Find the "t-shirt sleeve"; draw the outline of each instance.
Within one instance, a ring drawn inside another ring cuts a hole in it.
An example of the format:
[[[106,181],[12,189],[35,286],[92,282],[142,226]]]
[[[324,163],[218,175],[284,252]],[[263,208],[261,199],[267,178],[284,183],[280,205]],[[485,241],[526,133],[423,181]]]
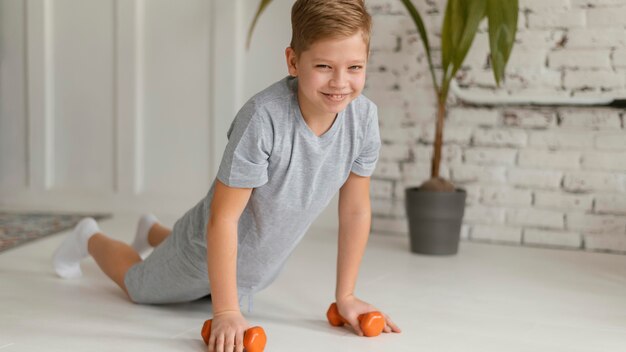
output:
[[[381,144],[377,111],[375,105],[371,110],[363,140],[361,150],[352,165],[351,171],[358,175],[366,177],[370,176],[373,174],[379,155]]]
[[[268,182],[268,165],[272,147],[272,129],[268,119],[257,113],[244,108],[237,115],[228,132],[228,141],[216,177],[227,186],[239,188],[254,188],[259,187]]]

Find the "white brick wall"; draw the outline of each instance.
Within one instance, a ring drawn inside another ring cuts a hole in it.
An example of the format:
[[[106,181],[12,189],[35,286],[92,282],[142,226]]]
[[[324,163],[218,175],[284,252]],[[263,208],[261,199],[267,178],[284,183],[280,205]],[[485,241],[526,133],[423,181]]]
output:
[[[609,27],[626,26],[626,6],[611,6],[613,7],[599,8],[591,8],[587,9],[587,25],[589,28],[598,27]]]
[[[585,171],[579,171],[575,172],[567,172],[564,177],[563,182],[563,190],[576,193],[585,192],[617,191],[619,192],[623,191],[622,176],[616,173],[609,173]]]
[[[592,170],[598,170],[611,171],[626,172],[626,152],[610,152],[585,152],[583,155],[583,161],[582,163],[584,168]]]
[[[599,133],[594,136],[595,142],[595,147],[600,150],[606,150],[615,151],[626,150],[626,140],[623,133]]]
[[[623,48],[626,44],[626,29],[619,27],[612,27],[610,28],[604,28],[600,29],[596,28],[574,28],[569,30],[565,36],[567,40],[565,45],[569,48],[584,48],[588,49],[609,48]]]
[[[401,162],[402,161],[408,161],[409,157],[409,146],[406,144],[384,144],[386,145],[382,148],[379,156],[380,160],[389,161]]]
[[[525,189],[518,189],[502,187],[484,187],[482,193],[481,202],[486,205],[505,206],[530,207],[532,202],[532,191]]]
[[[524,231],[523,238],[523,243],[527,244],[545,246],[552,246],[576,248],[581,248],[582,244],[582,237],[581,233],[560,231],[551,231],[532,229],[528,229]]]
[[[626,236],[622,233],[617,233],[615,234],[603,234],[585,235],[584,238],[585,244],[585,248],[589,250],[612,252],[626,252]]]
[[[603,214],[607,214],[626,215],[626,197],[622,194],[603,194],[597,196],[595,200],[595,209],[596,213]]]
[[[473,138],[474,145],[481,146],[510,147],[522,147],[526,145],[527,141],[527,134],[524,130],[510,129],[478,129],[474,131]]]
[[[548,1],[542,0],[520,0],[519,3],[520,10],[528,10],[534,13],[539,13],[548,11],[552,12],[554,11],[558,11],[570,8],[570,0],[552,0]]]
[[[566,71],[564,79],[564,87],[569,90],[578,89],[592,89],[595,87],[599,87],[603,89],[612,89],[619,88],[624,86],[624,76],[617,74],[611,70],[586,70],[582,69],[575,71]]]
[[[515,163],[518,151],[515,149],[498,148],[476,147],[477,148],[466,149],[464,161],[469,164],[492,165],[515,165]]]
[[[573,193],[568,193],[561,191],[552,191],[534,190],[534,206],[538,208],[555,209],[570,209],[584,211],[591,211],[593,204],[593,196],[589,194]]]
[[[392,194],[392,190],[394,189],[394,185],[391,181],[376,179],[375,178],[371,180],[370,187],[370,194],[372,198],[377,199],[387,198],[391,198]]]
[[[450,166],[452,181],[456,183],[470,183],[474,182],[490,184],[498,184],[506,182],[506,171],[505,167],[499,166],[488,166],[465,164],[458,164]]]
[[[580,167],[581,152],[575,151],[564,151],[542,150],[526,149],[519,152],[518,164],[522,167],[545,169],[572,170],[579,169]]]
[[[586,14],[584,10],[576,9],[574,10],[543,11],[536,13],[530,13],[528,16],[528,28],[532,29],[541,28],[539,29],[548,28],[569,28],[584,27],[586,22]]]
[[[447,117],[448,124],[461,126],[465,125],[474,126],[494,126],[499,124],[500,120],[500,115],[498,111],[494,109],[472,108],[466,109],[458,109],[450,111]]]
[[[530,30],[518,31],[516,38],[516,43],[513,49],[512,55],[519,50],[548,49],[554,49],[558,47],[562,47],[564,40],[569,38],[569,34],[577,29],[571,29],[567,31],[559,29],[550,30],[544,29],[542,30]],[[568,40],[567,47],[571,48]],[[523,20],[522,16],[519,20]]]
[[[474,225],[471,230],[470,239],[474,240],[494,242],[521,244],[522,233],[522,229],[508,226],[488,225]]]
[[[618,5],[624,5],[624,0],[570,0],[573,7],[600,7]]]
[[[508,127],[517,127],[535,129],[544,129],[550,127],[555,127],[557,123],[556,113],[553,111],[529,110],[505,110],[503,113],[503,124]]]
[[[615,49],[613,53],[613,66],[617,68],[621,68],[626,67],[626,49]]]
[[[624,217],[604,215],[599,215],[584,213],[573,212],[566,215],[566,228],[569,230],[581,231],[585,233],[597,234],[618,233],[624,233],[626,230],[626,218]]]
[[[580,49],[567,49],[563,50],[554,51],[548,55],[549,68],[560,69],[564,68],[575,69],[611,69],[611,50],[609,49],[594,50],[592,51]]]
[[[511,209],[507,211],[507,223],[509,223],[518,226],[525,226],[533,228],[564,229],[564,215],[562,212],[555,210],[546,210],[530,208],[525,209]]]
[[[564,174],[560,171],[555,171],[532,169],[523,169],[511,168],[507,170],[509,184],[513,186],[525,188],[542,189],[559,189]]]
[[[610,130],[621,129],[622,125],[621,120],[621,116],[622,112],[618,110],[608,109],[593,109],[579,108],[575,110],[565,109],[560,111],[561,123],[561,127],[565,129],[571,128],[586,131],[591,130],[606,129]]]
[[[600,107],[570,106],[471,106],[451,96],[445,130],[441,175],[468,191],[462,238],[469,240],[525,245],[626,253],[626,149],[625,110]],[[599,97],[626,98],[626,0],[520,0],[519,22],[516,44],[508,66],[505,85],[497,90],[488,63],[488,36],[483,22],[458,78],[462,88],[486,96],[528,95],[544,97]],[[404,188],[417,186],[430,177],[436,101],[421,41],[403,7],[398,0],[366,0],[374,19],[374,28],[365,94],[379,106],[379,117],[383,144],[379,163],[371,184],[374,231],[407,235],[404,202]],[[439,36],[445,0],[414,1],[428,25],[435,64],[440,62]]]
[[[504,224],[505,220],[505,209],[498,207],[472,206],[467,206],[465,210],[464,219],[472,224]]]
[[[594,144],[594,135],[584,131],[570,131],[553,129],[555,130],[541,131],[531,131],[529,134],[529,141],[528,146],[534,148],[546,148],[552,150],[584,150],[592,148]]]
[[[443,137],[444,143],[469,144],[471,136],[471,129],[463,126],[448,126],[451,128],[446,128],[443,133]],[[431,122],[422,128],[422,133],[419,141],[428,144],[433,144],[435,137],[434,122]]]

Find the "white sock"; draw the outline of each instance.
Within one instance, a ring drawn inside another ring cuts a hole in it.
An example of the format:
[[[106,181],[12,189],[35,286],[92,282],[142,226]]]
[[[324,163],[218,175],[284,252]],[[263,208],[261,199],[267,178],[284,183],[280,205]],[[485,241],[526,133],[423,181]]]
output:
[[[80,268],[80,260],[88,256],[88,250],[87,246],[89,238],[100,230],[96,222],[93,218],[84,218],[77,224],[73,230],[64,240],[54,253],[53,258],[53,265],[56,272],[61,278],[76,278],[82,276],[82,272]]]
[[[158,222],[158,219],[154,215],[150,214],[145,214],[140,217],[138,223],[135,237],[131,246],[139,253],[141,253],[145,251],[151,247],[148,241],[148,237],[149,231],[154,224]]]

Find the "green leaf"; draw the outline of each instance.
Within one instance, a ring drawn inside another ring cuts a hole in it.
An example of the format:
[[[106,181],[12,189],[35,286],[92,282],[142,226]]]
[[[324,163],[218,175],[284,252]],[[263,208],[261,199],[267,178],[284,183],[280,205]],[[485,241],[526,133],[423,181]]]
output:
[[[517,28],[518,12],[518,0],[488,0],[487,14],[489,23],[489,35],[491,58],[492,68],[497,85],[499,86],[504,77],[505,68],[511,53],[514,43]]]
[[[446,9],[442,31],[442,62],[444,70],[444,82],[451,80],[462,65],[475,37],[480,22],[485,17],[487,5],[487,0],[449,0]]]
[[[260,16],[266,8],[271,2],[273,0],[261,0],[253,21],[250,26],[247,38],[246,48],[249,49],[253,31]]]
[[[452,13],[454,5],[452,0],[450,0],[447,5],[442,28],[441,38],[442,60],[442,65],[445,78],[449,66],[451,61],[452,53],[455,44],[452,37],[452,30],[453,32],[452,23]]]
[[[435,71],[434,66],[432,62],[432,57],[428,37],[424,23],[419,13],[411,1],[412,0],[401,0],[401,1],[407,10],[417,29],[423,44],[426,53],[430,71],[434,86],[438,87],[435,76]]]

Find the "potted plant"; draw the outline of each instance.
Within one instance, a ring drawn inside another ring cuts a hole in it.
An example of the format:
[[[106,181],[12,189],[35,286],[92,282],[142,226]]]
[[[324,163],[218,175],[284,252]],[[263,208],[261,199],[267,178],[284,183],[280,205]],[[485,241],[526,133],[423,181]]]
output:
[[[448,0],[446,7],[441,34],[442,70],[440,84],[437,80],[425,26],[419,13],[410,0],[401,0],[409,13],[418,31],[424,47],[437,99],[438,109],[436,121],[434,147],[431,168],[431,178],[418,187],[405,188],[405,205],[409,228],[411,251],[415,253],[445,255],[457,253],[465,204],[466,192],[440,176],[440,170],[444,123],[447,109],[447,100],[451,81],[461,67],[470,48],[480,23],[486,17],[488,21],[490,52],[490,61],[497,86],[503,80],[505,67],[513,47],[517,26],[518,8],[518,0]]]
[[[442,70],[440,84],[437,79],[425,25],[418,11],[410,0],[400,0],[407,10],[417,29],[424,46],[438,104],[431,170],[431,178],[418,187],[405,188],[405,203],[408,222],[411,251],[415,253],[444,255],[457,253],[465,205],[466,193],[463,189],[456,188],[450,181],[440,177],[440,170],[444,122],[446,116],[448,95],[451,81],[461,67],[470,48],[482,20],[487,18],[488,23],[490,50],[490,61],[497,86],[504,78],[504,73],[513,45],[517,28],[518,8],[518,0],[451,0],[447,2],[441,36]],[[255,16],[248,33],[248,47],[255,24],[260,16],[272,0],[261,0]]]

